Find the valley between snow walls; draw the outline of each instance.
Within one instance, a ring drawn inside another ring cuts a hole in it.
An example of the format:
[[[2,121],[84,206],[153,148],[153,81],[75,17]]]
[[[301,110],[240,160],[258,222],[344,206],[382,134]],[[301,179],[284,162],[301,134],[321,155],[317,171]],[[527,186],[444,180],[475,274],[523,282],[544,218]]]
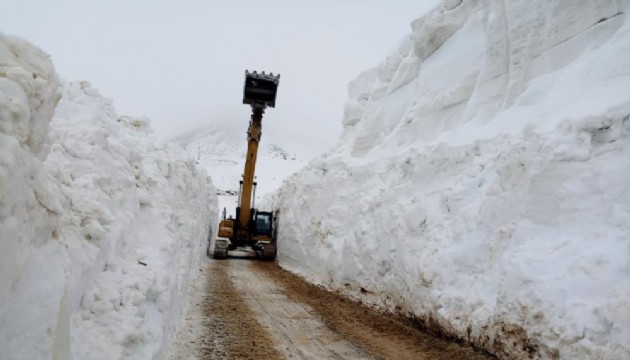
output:
[[[0,34],[0,359],[165,359],[186,305],[188,285],[205,253],[209,230],[218,217],[216,191],[206,173],[185,157],[176,146],[160,142],[151,136],[146,120],[117,116],[110,100],[104,98],[87,83],[60,83],[48,55],[22,39]]]
[[[468,341],[504,359],[630,359],[630,40],[629,1],[596,0],[586,1],[449,0],[435,2],[435,8],[411,23],[412,31],[378,67],[363,72],[350,85],[343,132],[336,147],[295,174],[269,200],[279,212],[279,261],[282,266],[313,281],[364,301],[416,319],[431,329]]]

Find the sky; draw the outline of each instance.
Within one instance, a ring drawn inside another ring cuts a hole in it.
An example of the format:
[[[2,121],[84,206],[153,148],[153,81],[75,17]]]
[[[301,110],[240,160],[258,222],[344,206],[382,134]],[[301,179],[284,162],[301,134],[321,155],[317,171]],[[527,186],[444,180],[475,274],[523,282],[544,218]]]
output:
[[[297,0],[289,1],[197,0],[166,1],[156,0],[57,0],[15,0],[0,11],[0,31],[26,38],[49,53],[60,76],[68,81],[87,80],[106,97],[112,98],[119,115],[147,116],[157,136],[168,138],[209,126],[220,126],[235,122],[246,131],[250,113],[249,107],[241,103],[245,69],[281,73],[275,109],[268,109],[263,120],[263,132],[274,132],[274,138],[281,138],[289,151],[308,158],[328,149],[335,144],[340,133],[348,82],[361,72],[379,64],[410,30],[410,22],[436,1],[400,0]]]

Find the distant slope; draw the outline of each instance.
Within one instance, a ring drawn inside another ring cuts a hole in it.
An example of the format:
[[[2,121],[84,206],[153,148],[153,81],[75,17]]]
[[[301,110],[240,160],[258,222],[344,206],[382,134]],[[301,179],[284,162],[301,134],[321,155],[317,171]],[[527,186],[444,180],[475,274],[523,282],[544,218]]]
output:
[[[189,156],[193,158],[213,176],[213,181],[217,189],[220,211],[226,206],[228,214],[234,215],[238,199],[239,183],[243,172],[245,155],[247,148],[247,122],[242,126],[236,127],[230,123],[220,127],[215,125],[193,131],[173,139],[176,144],[180,145]],[[265,194],[272,192],[279,188],[283,180],[303,166],[305,162],[297,159],[295,154],[288,153],[281,144],[276,143],[270,134],[265,133],[263,124],[263,135],[261,139],[256,168],[256,180],[258,184],[256,195],[257,204]]]

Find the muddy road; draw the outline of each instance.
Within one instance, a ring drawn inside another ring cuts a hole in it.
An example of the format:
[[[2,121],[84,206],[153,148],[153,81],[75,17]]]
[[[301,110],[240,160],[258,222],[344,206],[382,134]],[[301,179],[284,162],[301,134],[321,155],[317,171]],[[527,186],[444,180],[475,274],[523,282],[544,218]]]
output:
[[[312,285],[272,263],[242,258],[231,258],[226,260],[208,260],[200,271],[191,290],[191,303],[186,318],[186,324],[178,333],[176,354],[171,359],[376,359],[428,359],[432,360],[483,359],[491,358],[466,346],[434,337],[414,328],[405,320],[384,314]]]

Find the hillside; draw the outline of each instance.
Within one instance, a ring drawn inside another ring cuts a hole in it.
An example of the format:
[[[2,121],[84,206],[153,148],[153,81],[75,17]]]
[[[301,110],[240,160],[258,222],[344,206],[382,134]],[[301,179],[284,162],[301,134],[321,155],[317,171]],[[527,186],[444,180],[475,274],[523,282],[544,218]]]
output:
[[[198,164],[207,170],[209,174],[213,174],[212,180],[216,187],[219,200],[219,210],[226,208],[228,215],[234,215],[238,197],[239,183],[243,170],[247,145],[247,119],[244,119],[240,127],[232,124],[226,124],[222,126],[214,125],[179,136],[172,140],[184,150],[189,157],[195,159]],[[256,201],[259,205],[264,195],[275,191],[281,184],[284,179],[303,166],[305,162],[297,158],[295,154],[291,154],[284,150],[281,144],[281,139],[274,138],[275,134],[265,131],[263,122],[263,133],[258,154],[256,170],[256,179],[258,183]]]

